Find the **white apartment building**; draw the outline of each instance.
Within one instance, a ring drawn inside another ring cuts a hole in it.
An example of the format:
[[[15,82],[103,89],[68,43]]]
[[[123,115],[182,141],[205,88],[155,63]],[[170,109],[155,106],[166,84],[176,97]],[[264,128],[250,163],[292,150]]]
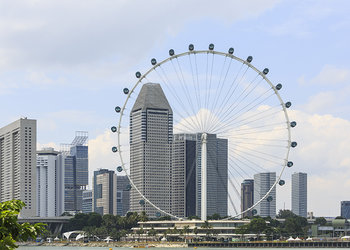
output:
[[[49,217],[60,216],[64,211],[64,176],[63,155],[56,151],[52,148],[45,148],[42,150],[37,152],[37,216],[42,217]]]
[[[36,120],[24,118],[22,118],[4,127],[0,128],[0,202],[2,202],[14,199],[19,199],[26,203],[26,205],[20,213],[20,217],[30,217],[36,215],[36,144]]]

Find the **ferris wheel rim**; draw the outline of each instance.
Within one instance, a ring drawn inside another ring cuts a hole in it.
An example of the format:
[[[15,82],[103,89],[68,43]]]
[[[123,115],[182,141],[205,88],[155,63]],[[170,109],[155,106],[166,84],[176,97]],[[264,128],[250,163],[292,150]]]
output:
[[[283,173],[287,165],[290,151],[291,143],[291,128],[290,121],[286,107],[277,89],[276,88],[263,72],[258,69],[248,61],[229,53],[212,50],[208,50],[193,50],[187,51],[169,56],[163,60],[155,64],[145,73],[140,75],[137,81],[129,92],[128,91],[127,97],[121,109],[119,119],[117,131],[118,138],[117,141],[118,151],[121,163],[122,168],[125,174],[128,178],[132,186],[145,201],[157,210],[164,214],[179,220],[184,219],[165,211],[160,208],[152,203],[137,187],[134,183],[130,176],[125,167],[125,163],[123,159],[120,141],[120,135],[122,118],[127,104],[131,96],[142,81],[152,72],[157,68],[166,63],[174,59],[183,57],[188,55],[205,54],[210,54],[228,57],[241,63],[246,65],[253,70],[265,80],[273,90],[275,95],[277,97],[282,108],[287,126],[288,140],[284,162],[281,169],[279,173],[276,177],[276,181],[274,183],[263,197],[246,210],[231,216],[229,216],[225,219],[236,218],[241,216],[245,213],[251,211],[258,205],[267,198],[272,191],[277,185],[281,179]]]

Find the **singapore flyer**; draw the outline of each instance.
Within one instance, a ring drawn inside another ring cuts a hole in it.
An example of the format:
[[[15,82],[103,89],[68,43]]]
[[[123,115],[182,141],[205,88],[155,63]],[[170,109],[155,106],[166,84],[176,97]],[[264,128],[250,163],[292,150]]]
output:
[[[127,175],[130,181],[131,211],[145,211],[148,215],[157,217],[164,215],[179,219],[195,215],[205,221],[209,215],[218,214],[227,218],[243,217],[247,215],[263,215],[265,207],[276,208],[276,188],[284,185],[283,174],[286,168],[293,166],[293,162],[289,160],[289,151],[298,144],[292,140],[291,131],[297,122],[290,120],[287,111],[292,106],[289,100],[284,101],[281,96],[282,83],[271,83],[268,77],[269,68],[258,69],[253,66],[253,57],[249,55],[243,58],[236,56],[233,47],[224,52],[216,51],[213,43],[206,49],[197,51],[191,43],[187,51],[178,53],[171,48],[164,59],[151,58],[149,68],[135,73],[135,83],[122,89],[126,98],[115,106],[118,123],[110,129],[117,134],[116,145],[111,149],[118,155],[120,162],[116,172]],[[247,204],[242,189],[244,183],[246,184],[255,179],[251,192],[255,194]],[[262,185],[265,180],[268,175],[268,185]]]

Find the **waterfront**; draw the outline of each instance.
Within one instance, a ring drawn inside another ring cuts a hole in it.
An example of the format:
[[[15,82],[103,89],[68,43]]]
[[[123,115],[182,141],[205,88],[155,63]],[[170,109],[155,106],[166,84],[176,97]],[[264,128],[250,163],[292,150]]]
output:
[[[123,247],[91,247],[83,246],[85,247],[71,246],[58,247],[52,246],[22,246],[17,249],[24,250],[42,250],[46,249],[51,250],[61,249],[68,250],[101,250],[105,249],[110,250],[108,249],[119,250],[126,250],[131,248]],[[197,250],[203,249],[218,250],[223,248],[197,248]],[[225,248],[227,249],[246,250],[250,248],[248,248]],[[188,248],[170,248],[173,250],[186,250],[190,248]],[[339,248],[325,248],[323,249],[334,250]],[[306,250],[311,248],[297,248],[300,250]],[[265,248],[268,249],[281,249],[279,248]],[[163,250],[167,247],[162,247]]]

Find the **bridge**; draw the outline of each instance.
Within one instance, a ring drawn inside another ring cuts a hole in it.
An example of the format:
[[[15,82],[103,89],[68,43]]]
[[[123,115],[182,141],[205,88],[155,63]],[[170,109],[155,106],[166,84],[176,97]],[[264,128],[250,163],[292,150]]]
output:
[[[18,218],[18,222],[21,223],[27,223],[25,222],[32,224],[39,223],[43,223],[48,225],[47,228],[49,230],[55,235],[61,235],[61,230],[62,232],[63,225],[69,223],[69,220],[74,217],[72,216],[62,216],[58,217],[34,217]]]

